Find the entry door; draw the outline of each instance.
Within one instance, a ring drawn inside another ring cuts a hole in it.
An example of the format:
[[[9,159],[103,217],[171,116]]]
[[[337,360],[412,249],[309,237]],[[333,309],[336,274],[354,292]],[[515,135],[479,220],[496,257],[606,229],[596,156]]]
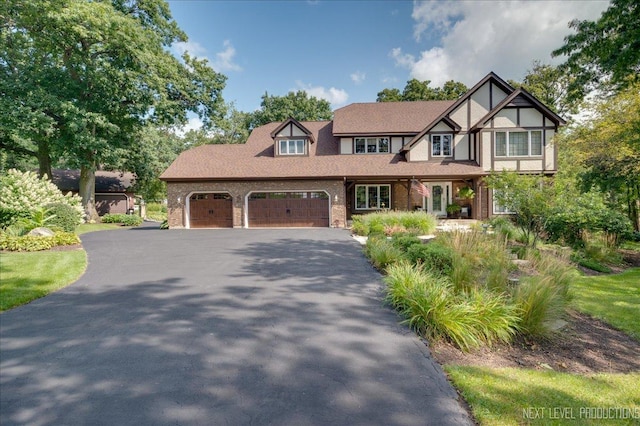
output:
[[[451,198],[451,182],[437,182],[433,183],[424,183],[430,191],[430,197],[424,197],[424,207],[428,212],[438,216],[447,216],[446,208]]]

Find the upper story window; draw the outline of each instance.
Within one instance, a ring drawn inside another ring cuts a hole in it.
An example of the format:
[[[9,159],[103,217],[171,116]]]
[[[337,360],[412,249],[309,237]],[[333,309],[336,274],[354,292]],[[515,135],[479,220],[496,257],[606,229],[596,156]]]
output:
[[[299,140],[287,139],[285,140],[279,140],[279,155],[305,155],[305,140]]]
[[[355,153],[389,153],[390,146],[389,142],[389,138],[355,138]]]
[[[444,134],[442,135],[431,135],[431,155],[435,157],[441,157],[452,156],[452,142],[453,138],[451,134]]]
[[[532,130],[530,131],[499,131],[495,133],[495,153],[496,157],[529,156],[542,156],[542,130]]]

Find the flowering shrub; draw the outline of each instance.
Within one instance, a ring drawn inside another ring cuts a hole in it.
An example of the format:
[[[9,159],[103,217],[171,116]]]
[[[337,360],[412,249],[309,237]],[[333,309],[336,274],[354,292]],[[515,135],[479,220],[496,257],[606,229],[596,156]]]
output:
[[[40,179],[35,172],[21,172],[12,168],[6,175],[0,177],[0,227],[8,226],[13,223],[19,218],[29,217],[33,211],[44,207],[50,204],[59,203],[69,205],[79,212],[79,217],[82,217],[83,211],[80,197],[70,194],[64,195],[51,181],[45,178]]]

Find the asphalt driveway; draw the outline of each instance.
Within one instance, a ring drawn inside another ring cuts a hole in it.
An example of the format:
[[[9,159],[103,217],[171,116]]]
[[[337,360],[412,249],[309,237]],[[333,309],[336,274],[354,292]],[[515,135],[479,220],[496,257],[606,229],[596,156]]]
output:
[[[0,424],[61,425],[466,425],[472,424],[438,365],[433,362],[425,345],[400,323],[397,315],[381,301],[381,276],[370,267],[358,244],[343,229],[280,230],[161,230],[147,226],[139,229],[96,232],[81,237],[89,258],[88,270],[78,282],[58,292],[0,315]]]

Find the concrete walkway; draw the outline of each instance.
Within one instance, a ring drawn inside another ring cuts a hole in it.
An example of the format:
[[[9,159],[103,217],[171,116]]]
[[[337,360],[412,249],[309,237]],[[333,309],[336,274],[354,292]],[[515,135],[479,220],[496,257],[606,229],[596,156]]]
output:
[[[87,272],[77,283],[28,305],[0,314],[0,423],[4,425],[385,425],[472,425],[438,365],[433,362],[425,346],[382,301],[381,278],[362,255],[360,245],[344,230],[331,229],[289,230],[162,230],[148,226],[136,229],[97,232],[81,236],[90,261]]]

